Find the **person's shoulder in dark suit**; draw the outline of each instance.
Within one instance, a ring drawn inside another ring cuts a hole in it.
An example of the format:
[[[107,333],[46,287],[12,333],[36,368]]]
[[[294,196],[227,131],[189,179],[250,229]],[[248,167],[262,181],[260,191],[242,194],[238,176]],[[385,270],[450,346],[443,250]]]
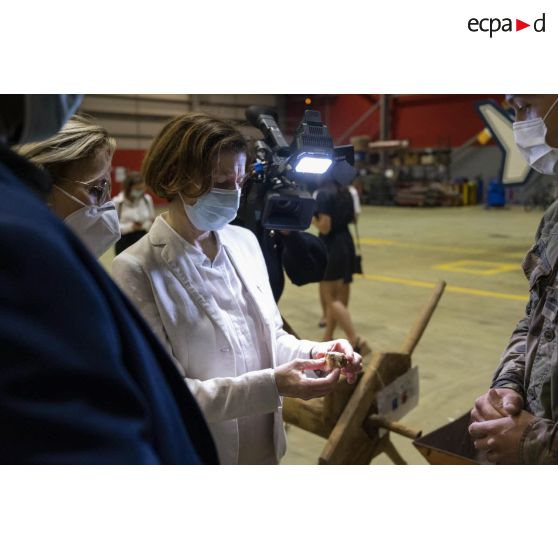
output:
[[[5,148],[0,149],[0,463],[217,463],[216,452],[209,432],[197,405],[171,360],[142,319],[85,247],[49,210],[39,195],[46,190],[34,167]]]

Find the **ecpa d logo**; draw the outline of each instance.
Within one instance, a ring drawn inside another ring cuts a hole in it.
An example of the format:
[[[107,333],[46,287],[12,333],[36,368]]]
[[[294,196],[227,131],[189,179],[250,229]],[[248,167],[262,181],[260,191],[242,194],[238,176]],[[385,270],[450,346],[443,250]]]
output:
[[[468,29],[472,32],[488,32],[491,39],[493,34],[499,32],[507,32],[520,31],[529,27],[532,27],[535,32],[545,32],[545,27],[546,23],[545,18],[545,13],[543,13],[541,17],[535,20],[532,25],[519,19],[515,18],[515,27],[514,27],[512,18],[480,18],[482,19],[472,18],[468,20]]]

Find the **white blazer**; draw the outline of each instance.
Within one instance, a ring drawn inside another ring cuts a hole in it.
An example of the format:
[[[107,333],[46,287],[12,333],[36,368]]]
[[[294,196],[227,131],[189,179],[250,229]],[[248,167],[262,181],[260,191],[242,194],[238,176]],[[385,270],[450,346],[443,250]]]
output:
[[[196,284],[191,280],[198,275],[184,249],[184,241],[160,215],[155,221],[149,233],[114,259],[112,270],[115,280],[135,304],[178,363],[189,387],[197,399],[212,432],[222,464],[238,463],[239,444],[238,417],[274,412],[274,444],[277,461],[283,456],[286,450],[286,438],[282,418],[281,399],[277,395],[272,369],[256,371],[236,375],[230,330],[221,318],[213,299],[209,297],[203,284]],[[222,246],[261,315],[268,350],[274,367],[296,358],[309,358],[310,351],[315,342],[298,340],[284,331],[282,321],[270,287],[265,261],[256,237],[250,231],[236,226],[228,225],[218,233]]]

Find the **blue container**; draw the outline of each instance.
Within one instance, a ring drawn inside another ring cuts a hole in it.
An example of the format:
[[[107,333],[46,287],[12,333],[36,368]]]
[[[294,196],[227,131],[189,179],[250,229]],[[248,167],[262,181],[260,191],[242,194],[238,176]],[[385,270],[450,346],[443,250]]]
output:
[[[491,179],[488,189],[486,201],[486,205],[489,207],[503,207],[506,205],[506,201],[505,190],[502,184],[495,179]]]

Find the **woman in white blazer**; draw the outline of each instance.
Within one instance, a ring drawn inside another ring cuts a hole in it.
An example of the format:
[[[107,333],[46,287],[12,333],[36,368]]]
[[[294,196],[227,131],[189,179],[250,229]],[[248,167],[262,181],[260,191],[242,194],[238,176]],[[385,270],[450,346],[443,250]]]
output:
[[[287,449],[281,410],[281,396],[310,398],[323,396],[333,389],[342,371],[351,382],[361,368],[361,358],[345,339],[322,343],[297,339],[283,330],[281,318],[270,288],[265,262],[256,238],[249,230],[227,224],[235,218],[240,198],[240,187],[245,171],[247,145],[245,140],[234,127],[223,121],[201,114],[188,114],[171,120],[155,139],[144,161],[142,172],[146,185],[170,201],[168,212],[157,217],[149,233],[113,260],[113,272],[115,279],[136,305],[176,359],[209,424],[217,446],[221,462],[225,464],[276,464]],[[325,377],[307,376],[304,370],[324,370],[326,352],[331,350],[343,352],[350,363],[344,370],[329,370]]]

